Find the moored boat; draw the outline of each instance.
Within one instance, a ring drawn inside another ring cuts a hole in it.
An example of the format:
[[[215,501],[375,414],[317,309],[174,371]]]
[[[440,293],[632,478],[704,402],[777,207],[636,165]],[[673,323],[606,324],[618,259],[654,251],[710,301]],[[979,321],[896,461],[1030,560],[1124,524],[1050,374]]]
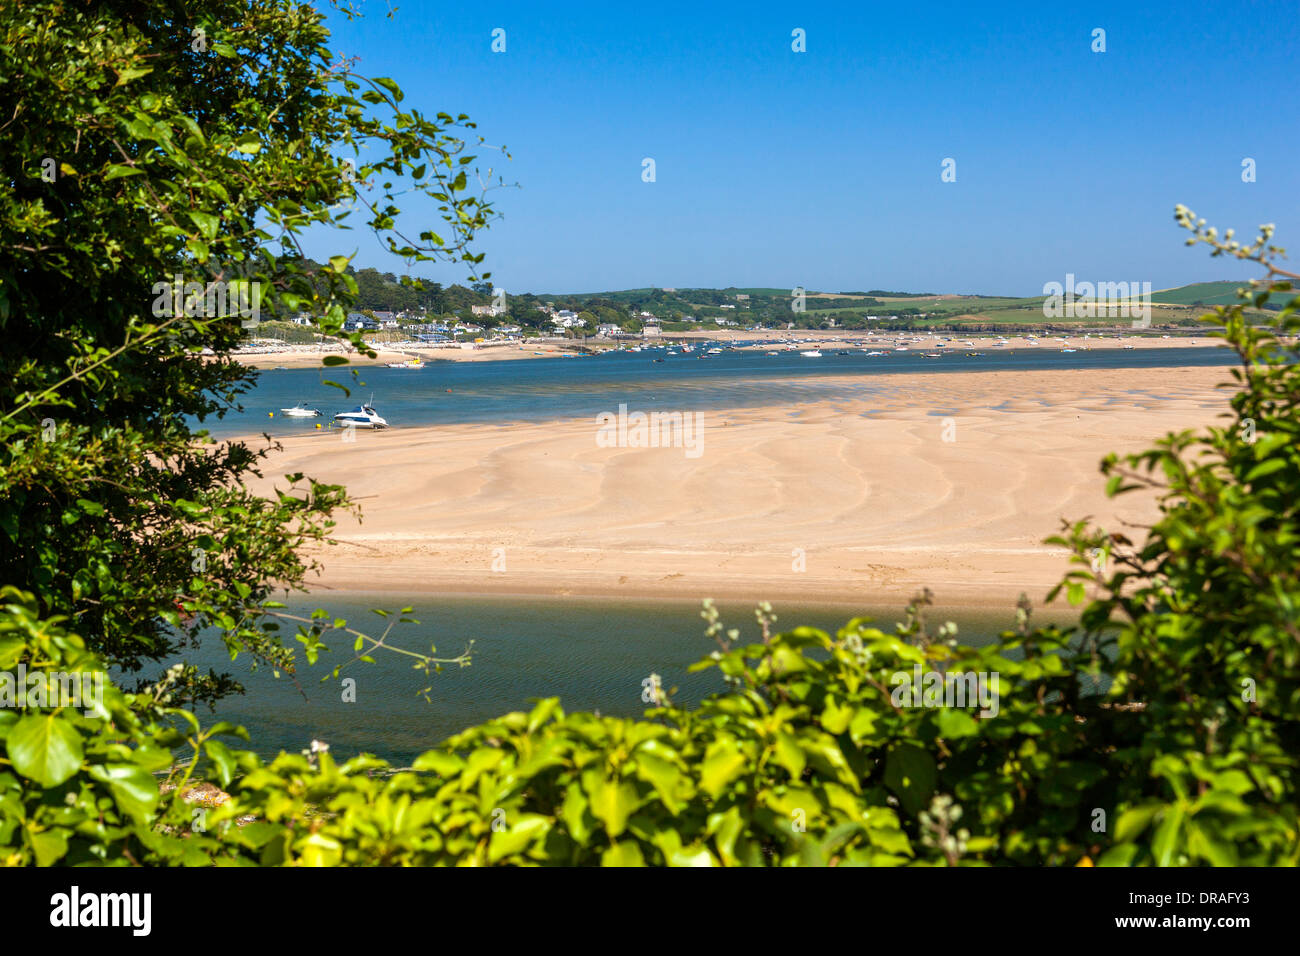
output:
[[[334,423],[345,426],[351,425],[357,428],[363,428],[380,429],[388,427],[387,421],[379,416],[372,405],[360,405],[350,411],[337,413],[333,418]]]
[[[288,417],[300,418],[311,417],[318,417],[322,414],[318,409],[309,406],[305,403],[301,403],[290,408],[281,408],[279,412]]]

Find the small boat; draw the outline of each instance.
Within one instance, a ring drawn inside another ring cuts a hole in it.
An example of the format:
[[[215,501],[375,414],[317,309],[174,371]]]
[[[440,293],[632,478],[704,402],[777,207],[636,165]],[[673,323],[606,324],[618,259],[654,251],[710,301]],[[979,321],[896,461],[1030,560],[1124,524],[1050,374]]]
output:
[[[1078,349],[1070,348],[1061,348],[1061,352],[1065,353],[1069,353],[1076,352]]]
[[[322,413],[317,409],[309,406],[304,403],[300,403],[293,407],[280,409],[281,413],[288,417],[300,418],[311,417],[319,417]]]
[[[271,370],[287,370],[287,367],[283,366],[276,366]]]
[[[801,351],[800,354],[804,357],[822,357],[822,353],[818,350],[809,350],[807,351]]]
[[[869,356],[878,356],[886,354],[885,352],[879,351],[871,351],[865,354]]]
[[[392,368],[415,369],[421,369],[425,367],[425,363],[417,357],[403,362],[393,362],[387,363],[387,367]]]
[[[358,428],[365,428],[380,429],[388,427],[386,420],[379,416],[373,407],[369,405],[360,405],[350,411],[337,413],[332,420],[338,425],[352,425]]]
[[[894,349],[895,352],[905,352],[910,350],[905,346],[899,346]]]
[[[1122,346],[1125,349],[1134,349],[1135,347],[1134,345],[1130,344],[1126,344]]]
[[[654,358],[652,361],[656,363],[662,363],[666,360],[665,359],[661,357],[662,358]]]
[[[934,358],[938,358],[942,357],[942,353],[922,353],[923,357]]]
[[[984,353],[972,351],[964,353],[969,357],[974,357],[982,355]]]
[[[845,356],[849,355],[849,353],[850,352],[841,350],[842,351],[838,351],[834,354]]]
[[[721,354],[723,350],[715,347],[708,350],[707,354]]]

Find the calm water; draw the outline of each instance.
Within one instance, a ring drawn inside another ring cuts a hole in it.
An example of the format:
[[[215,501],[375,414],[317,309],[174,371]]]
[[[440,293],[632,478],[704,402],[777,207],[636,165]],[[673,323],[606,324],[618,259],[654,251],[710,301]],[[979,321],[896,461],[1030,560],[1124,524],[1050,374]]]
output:
[[[339,756],[368,751],[402,765],[447,736],[492,717],[529,707],[529,698],[559,696],[566,709],[635,717],[644,710],[641,681],[653,672],[661,675],[665,688],[677,687],[676,702],[690,704],[723,687],[716,670],[689,674],[686,669],[716,647],[705,636],[698,603],[520,598],[438,598],[414,601],[418,624],[400,625],[390,637],[391,644],[425,652],[435,643],[440,656],[453,657],[473,638],[473,666],[432,676],[430,702],[418,694],[431,683],[402,656],[378,652],[375,664],[355,664],[342,674],[356,678],[356,703],[343,703],[338,681],[319,682],[335,662],[351,657],[351,641],[338,638],[317,668],[304,668],[296,684],[265,671],[250,675],[243,657],[232,663],[214,638],[188,658],[201,667],[230,672],[245,684],[247,695],[221,703],[217,716],[246,726],[258,752],[300,751],[314,738],[325,740]],[[869,615],[887,632],[902,618],[902,607],[803,607],[775,604],[779,629],[808,624],[833,633],[854,615]],[[368,634],[384,626],[370,608],[401,609],[392,594],[325,596],[293,608],[296,614],[321,605]],[[1014,621],[1014,608],[1000,611],[930,609],[932,626],[953,619],[963,641],[978,645],[989,641]],[[744,642],[759,639],[751,605],[719,604],[725,626],[740,628]],[[1039,620],[1066,620],[1069,612],[1037,613]]]
[[[1226,366],[1237,360],[1227,349],[1189,348],[1078,351],[1069,354],[1048,348],[1009,351],[982,347],[982,355],[967,357],[963,348],[951,348],[939,358],[926,358],[918,351],[870,357],[858,350],[842,356],[827,348],[820,359],[804,358],[796,352],[765,353],[729,351],[699,359],[698,354],[670,356],[665,349],[639,353],[613,352],[594,357],[461,363],[436,361],[419,370],[365,368],[356,384],[347,368],[265,370],[257,387],[242,400],[243,410],[204,425],[217,437],[265,431],[277,435],[311,430],[337,413],[369,399],[393,427],[480,422],[537,421],[596,416],[625,402],[638,410],[671,409],[708,410],[858,398],[886,386],[889,376],[907,373],[953,373],[1003,370],[1152,368]],[[317,406],[324,414],[318,419],[287,419],[278,410],[301,402]],[[352,398],[323,383],[332,380],[353,388]]]

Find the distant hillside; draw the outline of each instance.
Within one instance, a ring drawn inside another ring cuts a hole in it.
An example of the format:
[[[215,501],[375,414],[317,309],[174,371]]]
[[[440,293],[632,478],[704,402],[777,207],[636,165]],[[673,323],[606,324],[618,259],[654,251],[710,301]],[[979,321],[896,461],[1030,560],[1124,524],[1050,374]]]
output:
[[[1245,283],[1232,281],[1217,281],[1213,282],[1197,283],[1152,293],[1152,302],[1186,305],[1200,305],[1208,307],[1233,304],[1237,301],[1236,290],[1242,287]],[[1284,306],[1294,298],[1295,293],[1277,293],[1270,297],[1270,305]]]

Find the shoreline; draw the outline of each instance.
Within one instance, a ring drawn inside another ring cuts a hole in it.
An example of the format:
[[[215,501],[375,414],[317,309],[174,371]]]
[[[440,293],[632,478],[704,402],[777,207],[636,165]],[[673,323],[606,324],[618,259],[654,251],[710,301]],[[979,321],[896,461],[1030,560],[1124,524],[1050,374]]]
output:
[[[937,336],[931,333],[845,332],[841,330],[801,330],[754,333],[732,330],[674,333],[649,338],[566,340],[501,344],[483,344],[477,347],[447,347],[376,348],[378,358],[369,359],[338,347],[322,350],[315,346],[289,346],[283,351],[232,353],[231,357],[252,368],[319,368],[325,355],[344,355],[352,366],[362,368],[380,367],[417,356],[429,364],[571,358],[590,358],[589,354],[635,347],[645,348],[682,342],[716,342],[732,345],[739,351],[762,351],[778,348],[770,344],[774,339],[789,343],[855,349],[892,348],[903,338],[914,351],[930,348],[940,339],[951,343],[943,347],[947,351],[964,352],[972,341],[975,348],[999,348],[991,344],[1003,338],[993,333],[956,333]],[[1068,346],[1079,350],[1120,349],[1130,345],[1136,349],[1224,347],[1220,341],[1209,336],[1159,335],[1115,337],[1122,333],[1080,334],[1062,336],[1067,342],[1059,341],[1057,335],[1041,338],[1036,346],[1021,336],[1007,337],[1001,349],[1055,351]]]
[[[1110,529],[1151,520],[1155,502],[1134,494],[1107,500],[1097,465],[1104,453],[1139,451],[1167,431],[1206,425],[1224,406],[1224,368],[1174,368],[899,374],[885,392],[868,397],[706,412],[702,455],[689,457],[683,448],[600,447],[592,420],[423,426],[358,433],[350,445],[324,434],[278,436],[283,449],[266,462],[268,476],[300,472],[347,487],[364,509],[361,522],[340,515],[333,545],[312,553],[325,569],[305,582],[309,591],[358,590],[392,593],[650,600],[791,601],[822,605],[902,605],[927,586],[940,606],[1012,609],[1021,591],[1037,606],[1070,566],[1066,552],[1041,543],[1068,521],[1090,515]],[[264,494],[285,482],[268,477],[255,488]],[[954,441],[942,436],[950,421]]]

